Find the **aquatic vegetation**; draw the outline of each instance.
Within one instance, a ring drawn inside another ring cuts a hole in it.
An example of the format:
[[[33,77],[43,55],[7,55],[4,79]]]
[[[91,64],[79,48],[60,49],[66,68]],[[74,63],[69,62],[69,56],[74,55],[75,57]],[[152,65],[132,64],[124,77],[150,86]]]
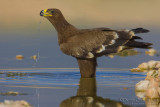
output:
[[[152,49],[148,49],[150,50],[145,51],[145,54],[151,56],[155,56],[159,57],[160,55],[160,50]]]
[[[154,49],[150,49],[147,51],[145,51],[145,55],[146,54],[150,56],[153,56],[158,52]]]
[[[17,72],[7,72],[6,75],[6,77],[16,77],[17,76],[22,77],[27,75],[27,73]]]
[[[131,50],[124,50],[124,51],[112,54],[107,55],[111,58],[114,58],[114,56],[119,56],[121,57],[134,56],[142,53],[138,51],[133,49],[129,49]]]
[[[5,93],[1,92],[0,95],[5,96],[11,96],[24,95],[28,95],[26,93],[22,93],[10,91],[8,92],[3,92]]]
[[[160,67],[160,61],[156,61],[152,60],[151,61],[142,63],[143,64],[139,64],[137,68],[135,68],[131,69],[131,72],[148,72],[150,70],[159,69]]]
[[[30,57],[31,59],[36,60],[37,60],[37,55],[34,55]]]
[[[5,100],[4,102],[0,102],[0,107],[34,107],[30,105],[27,101],[21,100],[14,101],[10,100]]]
[[[117,53],[117,55],[122,57],[133,56],[140,54],[141,53],[136,50],[132,50],[134,49],[130,50],[125,50],[121,52]]]

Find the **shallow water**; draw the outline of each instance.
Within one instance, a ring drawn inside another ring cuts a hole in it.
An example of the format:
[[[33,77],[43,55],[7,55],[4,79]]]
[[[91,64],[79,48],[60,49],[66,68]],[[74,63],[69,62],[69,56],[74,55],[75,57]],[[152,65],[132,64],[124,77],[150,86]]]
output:
[[[5,99],[10,99],[15,100],[22,99],[27,101],[31,104],[35,106],[44,107],[56,107],[60,106],[61,107],[71,107],[76,104],[76,100],[73,104],[67,103],[69,105],[64,105],[64,100],[70,102],[69,98],[74,96],[73,100],[79,98],[79,97],[84,99],[90,97],[94,99],[95,100],[94,102],[96,106],[97,102],[101,103],[105,105],[107,104],[107,99],[110,100],[114,101],[113,104],[120,102],[126,105],[133,105],[144,106],[144,102],[139,99],[135,96],[134,89],[134,85],[139,81],[145,78],[145,74],[143,73],[133,73],[131,72],[127,69],[116,69],[112,68],[104,69],[97,69],[97,73],[96,78],[88,79],[80,79],[80,76],[79,71],[77,68],[67,69],[58,69],[50,68],[42,69],[38,68],[36,69],[15,69],[1,70],[0,79],[0,84],[1,92],[13,91],[21,93],[27,93],[26,95],[8,96],[2,96],[0,97],[0,101],[3,101]],[[133,101],[131,100],[138,100],[138,104]],[[98,100],[97,97],[101,97],[101,100]],[[84,101],[83,101],[80,103],[88,103]],[[101,102],[98,102],[102,100],[105,100]],[[81,100],[83,99],[78,99]]]

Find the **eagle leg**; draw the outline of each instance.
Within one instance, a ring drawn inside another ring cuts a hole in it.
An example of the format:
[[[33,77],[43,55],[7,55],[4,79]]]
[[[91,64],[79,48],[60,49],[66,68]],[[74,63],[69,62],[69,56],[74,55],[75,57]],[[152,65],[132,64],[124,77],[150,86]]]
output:
[[[97,64],[97,59],[96,58],[90,59],[81,59],[77,58],[78,63],[81,75],[82,78],[86,78],[95,77],[96,68]]]

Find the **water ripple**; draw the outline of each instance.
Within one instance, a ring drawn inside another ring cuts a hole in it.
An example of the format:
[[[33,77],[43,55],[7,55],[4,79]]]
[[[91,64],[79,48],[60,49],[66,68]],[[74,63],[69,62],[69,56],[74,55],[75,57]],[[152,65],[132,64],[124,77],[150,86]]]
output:
[[[65,68],[59,69],[61,68],[45,69],[40,69],[36,68],[38,69],[12,69],[0,70],[0,83],[3,83],[11,85],[39,85],[40,87],[45,86],[49,87],[60,86],[74,86],[79,84],[80,74],[78,69],[76,68]],[[145,74],[143,73],[135,73],[131,72],[127,69],[121,69],[103,68],[97,68],[96,79],[99,86],[125,86],[129,87],[133,86],[139,81],[145,78]]]

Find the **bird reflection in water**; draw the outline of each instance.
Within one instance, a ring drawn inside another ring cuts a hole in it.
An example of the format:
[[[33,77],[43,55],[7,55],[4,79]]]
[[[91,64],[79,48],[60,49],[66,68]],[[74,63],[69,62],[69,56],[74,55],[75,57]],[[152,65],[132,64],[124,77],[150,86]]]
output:
[[[80,81],[79,90],[78,88],[77,95],[75,96],[73,96],[61,102],[60,107],[130,107],[126,105],[125,105],[120,102],[111,100],[110,99],[104,98],[97,96],[97,95],[96,78],[81,78]]]

